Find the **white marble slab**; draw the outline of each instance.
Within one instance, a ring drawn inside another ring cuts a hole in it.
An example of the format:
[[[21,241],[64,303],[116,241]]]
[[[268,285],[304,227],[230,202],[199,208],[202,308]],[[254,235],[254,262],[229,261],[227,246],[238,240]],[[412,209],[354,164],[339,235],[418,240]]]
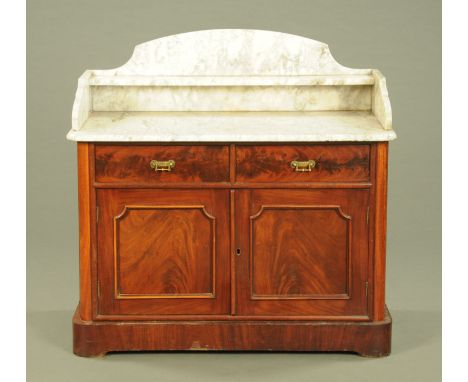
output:
[[[337,112],[175,112],[93,112],[80,131],[70,131],[66,138],[73,141],[120,142],[311,142],[334,141],[386,141],[395,139],[396,135],[393,130],[385,130],[373,114],[369,112],[341,111]]]
[[[227,86],[311,86],[316,85],[325,86],[348,85],[373,85],[375,81],[373,74],[347,74],[325,75],[270,76],[265,75],[233,76],[208,76],[204,75],[194,76],[162,76],[122,75],[118,76],[112,75],[93,75],[89,79],[89,85],[96,86],[162,86],[167,87],[190,86],[204,87]]]
[[[336,61],[331,54],[327,44],[304,37],[285,33],[261,30],[235,29],[213,29],[178,34],[157,39],[137,45],[129,61],[119,68],[103,71],[93,71],[97,75],[120,76],[125,75],[178,76],[235,76],[276,75],[289,76],[321,74],[371,74],[371,69],[354,69],[343,66]]]
[[[373,74],[375,78],[375,84],[373,88],[372,101],[372,111],[383,127],[385,129],[392,129],[392,111],[387,89],[385,77],[378,70],[374,70]]]
[[[338,110],[371,110],[372,104],[372,87],[368,86],[241,86],[227,87],[223,86],[207,87],[199,87],[191,86],[187,87],[145,86],[102,86],[93,88],[92,95],[92,111],[255,111],[315,111]]]
[[[224,29],[192,32],[165,37],[137,45],[130,60],[120,68],[105,70],[87,70],[79,79],[72,115],[72,129],[68,135],[71,140],[144,141],[187,141],[189,137],[212,141],[216,139],[239,141],[296,141],[302,139],[306,141],[354,140],[389,140],[395,137],[392,127],[391,109],[385,79],[379,71],[371,69],[353,69],[340,65],[332,56],[326,44],[303,37],[277,32],[257,30]],[[217,122],[227,123],[229,118],[233,118],[228,131]],[[354,114],[335,114],[334,111],[355,112]],[[116,115],[123,116],[120,123],[116,123]],[[212,116],[197,113],[212,111]]]

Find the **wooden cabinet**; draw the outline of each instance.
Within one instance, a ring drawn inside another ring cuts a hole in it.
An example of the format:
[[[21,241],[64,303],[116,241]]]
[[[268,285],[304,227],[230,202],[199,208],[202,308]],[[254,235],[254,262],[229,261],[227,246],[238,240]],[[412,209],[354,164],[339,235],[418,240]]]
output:
[[[75,353],[82,355],[95,355],[114,350],[180,350],[193,349],[234,350],[352,350],[364,355],[386,355],[390,350],[390,322],[384,303],[386,168],[387,143],[293,145],[173,145],[135,144],[117,145],[78,143],[80,211],[80,306],[75,317]],[[162,168],[153,165],[156,159]]]

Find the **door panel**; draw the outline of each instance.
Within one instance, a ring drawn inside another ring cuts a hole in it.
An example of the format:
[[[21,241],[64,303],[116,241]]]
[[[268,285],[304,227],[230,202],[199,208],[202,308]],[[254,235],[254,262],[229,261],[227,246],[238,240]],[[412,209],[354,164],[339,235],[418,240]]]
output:
[[[98,224],[99,246],[98,251],[99,315],[145,315],[176,314],[223,314],[229,311],[229,227],[228,223],[229,193],[224,190],[98,190],[98,204],[101,210]]]
[[[237,259],[237,310],[239,315],[314,316],[367,316],[366,284],[368,259],[366,214],[368,202],[368,190],[344,190],[262,190],[240,191],[237,198],[237,240],[241,254]]]
[[[129,296],[169,296],[179,297],[183,296],[214,295],[213,274],[215,259],[214,217],[206,213],[203,207],[195,206],[137,206],[126,208],[124,213],[116,218],[115,242],[116,268],[117,281],[116,285],[118,298]]]
[[[262,207],[260,213],[251,218],[252,284],[252,298],[268,297],[284,299],[298,297],[348,296],[348,267],[349,253],[348,248],[350,231],[349,227],[350,219],[342,214],[337,207],[306,207],[284,206]]]

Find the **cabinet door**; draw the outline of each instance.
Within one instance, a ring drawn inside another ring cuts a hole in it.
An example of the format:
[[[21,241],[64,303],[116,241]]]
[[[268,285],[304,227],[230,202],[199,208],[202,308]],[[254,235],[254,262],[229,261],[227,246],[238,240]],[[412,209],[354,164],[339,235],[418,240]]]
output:
[[[133,319],[139,315],[161,315],[224,314],[229,312],[229,279],[230,275],[229,244],[229,190],[152,190],[110,189],[96,191],[99,209],[98,232],[98,316],[124,315]]]
[[[236,268],[237,314],[242,315],[301,317],[307,316],[311,319],[349,317],[357,319],[367,319],[368,231],[366,216],[369,196],[369,190],[328,189],[324,190],[254,190],[237,192],[237,242],[239,247]]]

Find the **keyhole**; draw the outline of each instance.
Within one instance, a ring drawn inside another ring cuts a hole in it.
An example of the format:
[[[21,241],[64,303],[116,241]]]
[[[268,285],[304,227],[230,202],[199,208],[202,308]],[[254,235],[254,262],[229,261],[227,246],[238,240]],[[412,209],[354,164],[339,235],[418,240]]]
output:
[[[237,248],[236,251],[236,255],[239,256],[240,256],[241,252],[240,248]]]

